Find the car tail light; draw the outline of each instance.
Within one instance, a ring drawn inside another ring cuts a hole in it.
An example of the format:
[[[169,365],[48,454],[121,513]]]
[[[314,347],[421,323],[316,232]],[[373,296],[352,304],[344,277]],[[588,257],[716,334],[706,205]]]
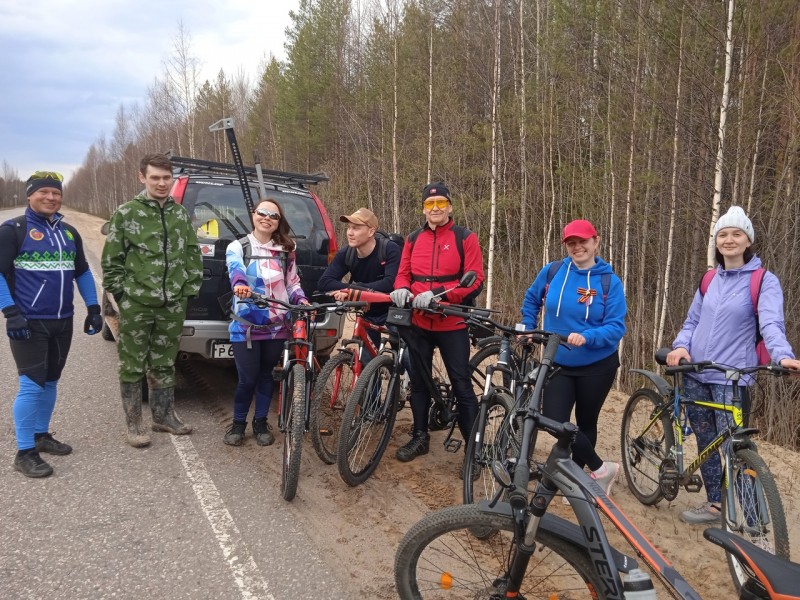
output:
[[[182,176],[176,179],[174,183],[170,194],[173,198],[178,204],[182,204],[183,198],[188,182],[188,177]]]
[[[329,241],[328,254],[327,259],[329,265],[331,263],[338,249],[334,227],[321,200],[312,192],[310,194],[317,206],[322,216],[324,225]]]

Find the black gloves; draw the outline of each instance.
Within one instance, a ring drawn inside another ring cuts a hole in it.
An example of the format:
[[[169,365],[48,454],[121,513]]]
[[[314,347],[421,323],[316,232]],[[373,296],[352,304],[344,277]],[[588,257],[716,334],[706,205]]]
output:
[[[94,304],[86,306],[88,314],[85,320],[84,327],[84,332],[90,335],[93,335],[97,333],[102,329],[103,323],[103,319],[101,313],[100,305]]]
[[[8,337],[15,340],[24,340],[30,338],[30,331],[27,320],[16,305],[11,305],[1,310],[6,318],[6,327]]]

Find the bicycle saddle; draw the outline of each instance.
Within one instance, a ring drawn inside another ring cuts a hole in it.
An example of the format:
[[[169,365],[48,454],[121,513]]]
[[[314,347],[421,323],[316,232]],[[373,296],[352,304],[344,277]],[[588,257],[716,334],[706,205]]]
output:
[[[732,554],[744,565],[757,575],[758,580],[769,592],[771,597],[800,598],[798,586],[800,579],[800,564],[794,563],[760,548],[739,536],[717,528],[707,528],[703,533],[704,537]]]

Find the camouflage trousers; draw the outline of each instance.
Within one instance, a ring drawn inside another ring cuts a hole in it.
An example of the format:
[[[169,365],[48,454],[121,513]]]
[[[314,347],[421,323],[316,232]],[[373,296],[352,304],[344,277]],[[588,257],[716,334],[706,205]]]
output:
[[[169,388],[175,386],[175,365],[186,309],[186,300],[169,304],[163,307],[148,307],[124,297],[119,306],[120,313],[118,345],[119,365],[119,380],[123,383],[136,383],[146,376],[151,389]]]

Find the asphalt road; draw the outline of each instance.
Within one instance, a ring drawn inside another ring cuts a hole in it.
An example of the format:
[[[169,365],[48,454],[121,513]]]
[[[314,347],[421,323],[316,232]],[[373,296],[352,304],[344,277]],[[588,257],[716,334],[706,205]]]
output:
[[[43,480],[27,479],[11,467],[16,448],[13,421],[13,404],[18,380],[7,342],[0,338],[0,599],[184,598],[254,599],[313,598],[353,598],[361,596],[355,582],[341,581],[324,562],[326,549],[315,546],[301,503],[286,503],[279,495],[280,440],[271,448],[252,450],[243,461],[241,449],[224,447],[221,441],[234,378],[231,371],[202,363],[182,370],[175,404],[182,419],[196,426],[192,435],[181,437],[152,432],[152,446],[136,450],[124,442],[124,417],[118,392],[116,352],[113,343],[82,333],[85,308],[76,291],[75,333],[69,359],[58,389],[58,399],[50,430],[74,447],[73,455],[46,457],[56,470],[54,475]],[[100,273],[97,244],[87,244],[93,273]],[[0,211],[1,221],[21,211]]]

